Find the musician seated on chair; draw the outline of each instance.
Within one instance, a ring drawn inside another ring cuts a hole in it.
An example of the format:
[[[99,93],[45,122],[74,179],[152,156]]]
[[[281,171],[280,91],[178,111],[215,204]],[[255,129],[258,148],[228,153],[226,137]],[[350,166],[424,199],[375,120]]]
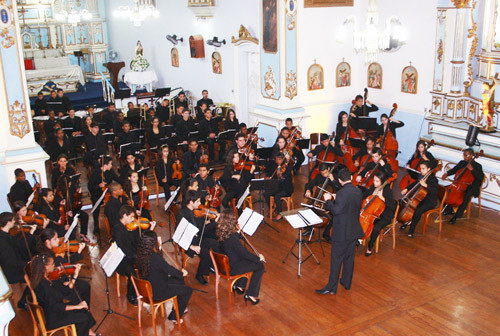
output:
[[[454,175],[461,169],[466,169],[472,173],[474,180],[467,188],[462,202],[455,213],[452,207],[447,204],[443,214],[454,214],[450,221],[450,224],[454,224],[457,219],[461,218],[472,198],[479,196],[484,176],[482,165],[475,160],[474,152],[472,148],[468,148],[463,151],[463,159],[454,167],[443,174],[442,178],[445,179],[449,176]]]
[[[215,155],[215,151],[214,146],[217,141],[218,143],[217,136],[219,132],[219,128],[217,120],[212,118],[212,112],[209,108],[205,108],[203,118],[199,120],[198,128],[200,140],[204,140],[208,147],[208,157],[209,161],[214,161]],[[221,152],[219,153],[219,157],[222,157],[223,153],[222,150],[223,146],[221,146]]]
[[[237,280],[233,286],[232,291],[240,295],[244,294],[244,301],[249,301],[253,305],[260,303],[259,295],[262,278],[265,271],[264,265],[265,259],[262,254],[256,255],[251,253],[244,247],[240,241],[239,236],[240,229],[231,211],[225,210],[221,215],[217,229],[217,237],[223,248],[229,260],[230,271],[230,275],[237,275],[251,272],[252,274],[248,288],[245,293],[247,282],[247,278],[243,277]]]
[[[391,131],[392,135],[396,138],[396,129],[405,126],[404,122],[391,118],[386,114],[382,114],[380,118],[382,123],[378,126],[377,131],[377,137],[383,137],[387,130]]]
[[[30,183],[26,178],[25,171],[20,168],[18,168],[14,171],[16,182],[11,186],[9,194],[9,199],[12,204],[17,201],[22,201],[25,203],[27,203],[29,196],[33,193],[33,189]]]
[[[189,223],[190,223],[197,227],[200,231],[194,236],[189,249],[185,252],[189,257],[193,258],[195,254],[199,255],[200,261],[195,278],[201,285],[207,285],[208,283],[205,278],[210,272],[210,268],[213,267],[209,252],[211,248],[216,252],[220,251],[218,242],[212,237],[215,237],[216,222],[203,217],[195,217],[194,212],[201,204],[199,193],[193,190],[191,190],[186,193],[185,200],[185,206],[182,207],[176,219],[177,226],[184,217]],[[219,215],[217,215],[216,221],[218,220]]]
[[[138,171],[142,169],[143,169],[143,165],[141,163],[139,158],[130,151],[126,151],[124,156],[125,160],[125,164],[120,168],[120,183],[123,185],[127,180],[130,171]]]
[[[136,210],[137,216],[139,217],[143,217],[151,221],[153,220],[150,210],[145,208],[144,208],[143,204],[141,207],[141,201],[146,202],[145,196],[145,192],[147,192],[147,185],[142,185],[142,179],[139,179],[139,174],[135,171],[130,171],[128,174],[127,180],[124,184],[124,191],[128,198],[129,205],[133,206]]]
[[[281,205],[283,197],[289,197],[292,195],[294,188],[291,173],[292,169],[291,165],[288,165],[285,156],[282,152],[278,152],[271,163],[268,170],[268,175],[272,178],[280,180],[278,184],[275,189],[266,190],[264,194],[267,204],[270,204],[270,197],[273,195],[274,199],[276,217],[272,221],[278,221],[282,219],[282,215],[280,214],[282,211],[282,205]],[[274,210],[270,208],[270,211]]]
[[[314,179],[308,181],[305,185],[305,190],[304,197],[308,198],[312,197],[313,187],[323,187],[325,184],[325,189],[329,186],[333,188],[333,190],[337,190],[341,188],[341,185],[337,182],[334,176],[330,171],[331,166],[325,163],[321,163],[319,166],[319,174],[316,175]]]
[[[374,148],[372,152],[372,162],[369,162],[364,170],[360,172],[356,178],[356,182],[360,182],[363,178],[369,174],[373,174],[376,167],[378,171],[383,171],[389,179],[393,174],[391,166],[385,161],[387,160],[382,158],[382,152],[380,148]],[[364,187],[359,187],[363,190]]]
[[[188,102],[185,94],[182,90],[174,100],[174,104],[176,108],[180,106],[183,106],[184,110],[188,110],[189,108]]]
[[[423,200],[419,202],[411,221],[410,226],[408,237],[412,238],[414,235],[415,229],[422,215],[427,211],[436,208],[437,204],[438,191],[439,185],[436,176],[432,173],[424,180],[425,175],[429,173],[432,169],[431,162],[429,161],[422,161],[419,167],[421,174],[419,177],[419,180],[412,183],[405,189],[400,192],[403,196],[405,195],[419,184],[427,190],[427,194]],[[404,230],[409,223],[405,223],[400,226],[400,230]]]
[[[197,103],[197,108],[199,108],[204,104],[206,105],[206,109],[215,104],[211,98],[208,98],[208,90],[204,89],[202,92],[202,99],[198,100]],[[204,111],[202,108],[200,111]]]
[[[127,205],[127,199],[123,196],[124,192],[123,187],[118,183],[114,182],[110,184],[109,189],[110,197],[104,208],[104,213],[108,221],[109,226],[111,231],[114,224],[119,223],[119,213],[120,209],[123,205]]]
[[[45,215],[50,221],[47,227],[55,230],[60,236],[64,236],[69,227],[67,223],[64,225],[59,225],[60,221],[60,212],[59,210],[60,206],[65,204],[65,202],[59,198],[58,200],[55,200],[55,195],[53,189],[47,188],[41,188],[41,198],[38,203],[36,211],[41,214]],[[58,201],[57,203],[53,201]],[[74,236],[74,231],[72,235]]]
[[[285,142],[290,149],[291,149],[294,160],[293,169],[296,174],[299,170],[302,164],[305,160],[305,157],[302,151],[302,149],[298,148],[294,142],[293,142],[291,138],[296,139],[295,133],[294,136],[287,127],[283,127],[280,132],[280,136],[284,137],[285,141]]]
[[[316,156],[318,161],[323,159],[321,157],[317,157],[320,152],[324,151],[327,147],[329,153],[333,153],[337,156],[343,157],[343,154],[340,148],[336,147],[334,142],[330,140],[329,136],[326,134],[321,134],[320,139],[320,144],[316,146],[316,147],[307,154],[308,157],[312,159]]]
[[[198,183],[200,193],[201,197],[201,202],[203,205],[207,201],[211,200],[210,190],[215,186],[216,182],[213,176],[209,174],[209,170],[207,164],[201,163],[198,169],[198,174],[195,178]]]
[[[131,143],[135,143],[139,141],[138,140],[135,133],[130,132],[131,128],[131,123],[128,121],[124,121],[123,124],[122,128],[122,132],[118,134],[117,140],[118,150],[119,154],[120,152],[122,144],[123,145]]]
[[[188,150],[183,153],[181,160],[184,176],[189,177],[194,177],[198,171],[198,168],[200,164],[201,151],[198,147],[198,141],[192,138],[189,142]]]
[[[92,121],[89,128],[89,132],[85,135],[86,151],[84,161],[88,163],[93,165],[97,165],[97,159],[101,156],[106,154],[106,142],[98,124]]]
[[[383,171],[378,171],[373,178],[373,185],[368,189],[363,192],[363,199],[365,199],[372,196],[377,197],[385,204],[384,210],[380,216],[374,222],[372,231],[369,240],[367,249],[365,254],[368,258],[372,253],[373,247],[382,229],[389,225],[392,222],[396,208],[396,204],[393,195],[393,191],[388,183],[382,189],[382,185],[386,182],[388,178]]]
[[[161,243],[154,231],[148,231],[143,234],[138,244],[137,257],[137,265],[139,278],[149,281],[151,285],[154,301],[162,301],[177,296],[178,312],[180,317],[187,312],[187,306],[192,294],[192,288],[185,285],[184,278],[188,273],[185,269],[179,270],[168,264],[163,258]],[[176,318],[176,313],[173,308],[171,312],[168,316],[167,319],[175,324],[177,323]],[[180,322],[183,322],[181,318]]]
[[[223,174],[220,180],[223,187],[226,193],[222,201],[222,205],[227,209],[234,198],[236,203],[246,190],[249,183],[255,170],[255,165],[251,165],[250,170],[242,169],[236,169],[238,164],[243,162],[240,155],[237,151],[233,150],[228,153],[226,159],[226,163]],[[244,142],[244,138],[242,138]]]
[[[364,141],[364,143],[360,149],[360,150],[355,153],[352,158],[353,160],[354,165],[360,169],[358,170],[361,170],[365,168],[367,164],[371,161],[371,156],[373,148],[375,148],[375,140],[372,136],[367,136]]]
[[[182,144],[183,151],[186,152],[188,143],[190,139],[189,138],[189,133],[197,131],[195,124],[192,118],[191,118],[188,110],[183,110],[181,119],[177,121],[175,128],[178,143]]]

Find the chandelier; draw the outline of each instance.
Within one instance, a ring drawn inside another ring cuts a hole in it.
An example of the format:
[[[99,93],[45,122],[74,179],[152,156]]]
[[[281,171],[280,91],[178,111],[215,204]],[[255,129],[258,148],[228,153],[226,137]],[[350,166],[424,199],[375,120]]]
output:
[[[55,11],[54,18],[58,21],[67,22],[75,26],[83,20],[90,20],[92,17],[92,13],[85,9],[76,10],[75,4],[75,0],[69,0],[65,1],[61,1],[55,7],[56,13]]]
[[[134,3],[133,7],[127,6],[119,6],[113,13],[115,17],[123,18],[127,18],[137,27],[142,25],[142,22],[151,17],[158,17],[160,13],[155,5],[154,0],[134,0]]]
[[[354,28],[353,37],[355,53],[365,52],[365,61],[367,64],[376,61],[378,53],[382,51],[386,51],[397,50],[405,42],[407,34],[398,17],[394,16],[389,17],[386,21],[386,25],[385,30],[378,30],[378,9],[376,0],[369,0],[366,18],[366,27],[364,31],[359,31],[357,26],[356,17],[352,16],[347,17],[344,21],[338,32],[337,41],[341,43],[346,40],[348,33],[348,27],[352,25]]]

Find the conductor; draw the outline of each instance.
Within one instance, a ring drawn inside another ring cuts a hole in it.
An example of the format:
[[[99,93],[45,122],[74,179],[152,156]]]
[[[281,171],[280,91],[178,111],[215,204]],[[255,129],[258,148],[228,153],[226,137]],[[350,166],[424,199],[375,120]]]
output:
[[[318,294],[336,294],[340,272],[343,267],[342,276],[340,282],[346,290],[350,290],[353,273],[355,253],[357,240],[363,237],[363,230],[359,221],[362,199],[362,192],[351,183],[351,174],[347,168],[344,168],[339,171],[338,176],[339,181],[342,187],[334,197],[332,194],[325,194],[324,197],[326,201],[324,208],[333,214],[333,222],[331,240],[332,244],[331,251],[331,262],[329,280],[325,287],[314,291]],[[332,201],[333,196],[334,202]]]

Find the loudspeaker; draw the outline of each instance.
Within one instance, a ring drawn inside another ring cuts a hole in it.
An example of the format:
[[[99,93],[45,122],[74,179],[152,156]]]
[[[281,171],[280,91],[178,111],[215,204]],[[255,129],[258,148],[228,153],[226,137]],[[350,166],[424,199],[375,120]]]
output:
[[[129,98],[131,95],[131,90],[129,89],[121,89],[116,91],[114,97],[116,99],[120,99]]]
[[[476,145],[478,135],[479,131],[479,127],[474,125],[469,125],[469,127],[465,141],[466,145],[470,147]]]

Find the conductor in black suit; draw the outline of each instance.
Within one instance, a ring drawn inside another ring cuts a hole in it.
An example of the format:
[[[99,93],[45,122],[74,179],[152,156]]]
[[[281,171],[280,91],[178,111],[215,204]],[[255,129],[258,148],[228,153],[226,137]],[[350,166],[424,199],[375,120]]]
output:
[[[326,201],[325,208],[333,215],[331,259],[330,273],[328,284],[323,288],[315,292],[319,294],[336,294],[340,272],[342,267],[342,275],[340,282],[346,290],[350,290],[353,273],[355,253],[357,240],[364,235],[363,230],[359,221],[362,199],[362,191],[351,184],[351,174],[347,168],[342,168],[338,174],[338,179],[342,187],[335,196],[328,194],[324,195]],[[334,202],[331,201],[333,196]]]

